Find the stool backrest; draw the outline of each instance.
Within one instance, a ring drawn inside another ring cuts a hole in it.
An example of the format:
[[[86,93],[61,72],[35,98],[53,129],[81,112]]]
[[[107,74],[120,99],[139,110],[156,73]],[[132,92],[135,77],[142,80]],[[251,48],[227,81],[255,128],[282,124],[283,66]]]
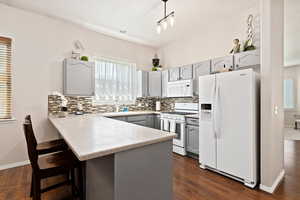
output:
[[[23,125],[24,132],[26,140],[27,146],[28,154],[31,164],[33,171],[38,170],[39,170],[38,161],[37,143],[36,138],[35,138],[32,126],[31,118],[30,115],[28,115],[25,117],[25,121]]]

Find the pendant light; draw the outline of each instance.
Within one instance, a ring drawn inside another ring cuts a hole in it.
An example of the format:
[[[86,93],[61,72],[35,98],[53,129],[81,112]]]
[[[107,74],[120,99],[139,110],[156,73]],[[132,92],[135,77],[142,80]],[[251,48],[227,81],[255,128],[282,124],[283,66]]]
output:
[[[167,5],[166,5],[168,0],[162,0],[162,1],[164,4],[164,17],[157,22],[157,33],[160,34],[162,30],[162,27],[164,31],[165,30],[168,28],[168,22],[170,27],[173,27],[175,23],[175,12],[173,11],[167,15]]]

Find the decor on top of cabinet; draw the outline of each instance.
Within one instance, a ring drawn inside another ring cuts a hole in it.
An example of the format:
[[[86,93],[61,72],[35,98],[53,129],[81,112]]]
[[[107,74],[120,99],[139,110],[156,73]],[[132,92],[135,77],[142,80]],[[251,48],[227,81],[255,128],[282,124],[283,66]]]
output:
[[[234,39],[233,41],[234,45],[232,50],[229,52],[232,54],[239,53],[240,51],[241,44],[240,43],[239,39]]]
[[[251,13],[248,17],[247,22],[247,38],[244,44],[244,51],[246,51],[255,50],[256,48],[253,44],[254,35],[254,31],[253,20],[254,18],[252,14]]]
[[[71,58],[79,60],[82,58],[80,56],[81,54],[84,50],[84,48],[82,44],[79,40],[74,41],[74,47],[76,49],[73,49]]]
[[[220,68],[220,72],[228,72],[234,70],[232,68],[228,67],[227,68],[225,64],[224,66],[221,70]]]
[[[160,65],[159,64],[160,60],[157,55],[156,53],[154,57],[152,60],[153,68],[152,66],[152,71],[157,71],[161,70],[162,66]]]
[[[83,61],[89,61],[89,60],[88,56],[81,56],[80,60]]]

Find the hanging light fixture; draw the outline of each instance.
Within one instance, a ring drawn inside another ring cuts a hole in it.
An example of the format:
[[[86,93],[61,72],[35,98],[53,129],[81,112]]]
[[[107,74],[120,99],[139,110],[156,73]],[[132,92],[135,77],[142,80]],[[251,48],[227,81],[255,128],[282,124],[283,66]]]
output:
[[[157,22],[157,33],[160,34],[163,27],[163,30],[166,30],[168,27],[168,22],[171,28],[172,27],[173,27],[175,23],[175,12],[173,11],[167,15],[167,10],[166,5],[168,0],[162,0],[164,3],[164,17]]]
[[[161,26],[158,22],[157,27],[157,33],[160,34],[161,32]]]

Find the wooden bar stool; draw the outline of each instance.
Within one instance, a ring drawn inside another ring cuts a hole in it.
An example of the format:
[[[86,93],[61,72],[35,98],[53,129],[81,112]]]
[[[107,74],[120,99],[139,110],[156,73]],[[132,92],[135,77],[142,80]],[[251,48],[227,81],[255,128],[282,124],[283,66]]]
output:
[[[65,143],[63,139],[58,139],[45,142],[39,143],[38,144],[35,137],[33,137],[33,142],[37,144],[37,150],[39,155],[40,155],[57,152],[59,151],[63,151],[68,149],[68,147],[66,143]],[[25,118],[25,121],[30,122],[28,123],[32,124],[31,116],[29,115],[28,114]]]
[[[48,191],[66,184],[72,185],[72,193],[73,197],[78,195],[82,198],[83,187],[82,183],[83,183],[82,171],[80,162],[70,150],[65,150],[40,157],[37,143],[34,134],[31,121],[29,116],[27,116],[23,125],[26,140],[27,144],[28,153],[30,161],[32,168],[32,190],[33,200],[41,200],[41,193]],[[58,175],[64,175],[67,177],[66,181],[61,182],[46,188],[41,189],[41,180]],[[78,168],[78,173],[79,191],[75,185],[75,177],[74,172],[75,168]],[[71,180],[69,177],[71,173]],[[46,152],[45,150],[41,152]]]
[[[39,143],[37,143],[37,141],[34,135],[33,136],[33,141],[36,146],[37,144],[36,150],[37,148],[38,155],[42,155],[56,152],[63,151],[67,150],[68,148],[67,144],[65,143],[63,139],[58,139],[45,142]],[[32,126],[32,122],[30,114],[25,117],[25,121],[30,123]],[[31,189],[30,193],[30,197],[32,197],[33,193],[33,175],[32,173]]]

